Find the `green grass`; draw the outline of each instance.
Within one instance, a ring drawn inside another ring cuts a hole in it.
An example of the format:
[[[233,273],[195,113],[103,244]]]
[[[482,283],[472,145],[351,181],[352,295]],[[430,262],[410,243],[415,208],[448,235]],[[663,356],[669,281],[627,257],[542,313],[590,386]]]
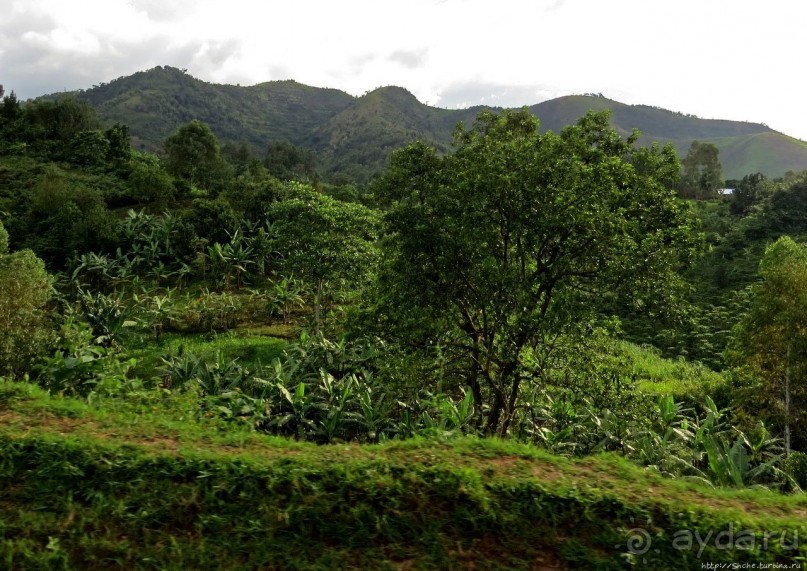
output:
[[[614,340],[613,345],[613,353],[624,360],[625,369],[635,380],[642,392],[653,396],[672,395],[676,400],[695,401],[700,402],[705,395],[713,396],[725,390],[727,381],[724,376],[697,362],[693,363],[682,359],[674,360],[663,358],[656,349],[648,346],[641,346],[628,342]]]
[[[341,445],[318,446],[258,435],[192,416],[193,396],[155,396],[132,402],[108,400],[91,405],[46,394],[29,384],[0,382],[0,561],[6,569],[605,569],[700,569],[703,562],[788,562],[807,555],[807,546],[791,550],[773,538],[765,550],[720,549],[710,540],[699,558],[697,542],[691,549],[676,549],[672,540],[686,529],[705,538],[730,529],[807,535],[807,498],[757,490],[723,491],[667,479],[634,466],[618,456],[606,455],[572,461],[512,442],[466,438],[433,441],[420,439],[371,446]],[[626,543],[631,528],[645,528],[653,546],[644,554],[630,554]]]

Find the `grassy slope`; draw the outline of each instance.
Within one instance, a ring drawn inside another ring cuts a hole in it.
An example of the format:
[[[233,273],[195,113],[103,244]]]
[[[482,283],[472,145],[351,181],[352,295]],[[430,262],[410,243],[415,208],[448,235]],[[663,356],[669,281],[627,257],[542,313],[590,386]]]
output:
[[[805,158],[807,154],[807,142],[801,141],[777,132],[755,134],[749,137],[733,137],[702,140],[715,144],[720,150],[721,161],[724,165],[724,178],[729,179],[738,179],[747,174],[756,172],[784,174],[789,171],[797,172],[805,169]]]
[[[652,396],[672,395],[676,401],[684,401],[690,403],[701,403],[706,395],[712,396],[725,390],[726,378],[721,374],[713,371],[704,365],[683,360],[673,360],[660,357],[658,350],[648,346],[639,346],[625,341],[613,340],[612,354],[619,357],[624,361],[626,369],[633,378],[642,392]]]
[[[699,559],[697,542],[690,551],[673,548],[675,530],[697,530],[701,537],[727,529],[765,531],[807,534],[807,499],[759,491],[717,491],[659,477],[611,455],[573,461],[551,456],[530,447],[493,440],[461,439],[443,442],[416,440],[374,446],[336,445],[318,447],[199,423],[191,419],[195,404],[183,396],[164,403],[149,398],[136,405],[110,400],[95,406],[47,395],[28,384],[0,383],[0,560],[9,569],[52,568],[87,569],[422,569],[445,568],[484,569],[629,569],[626,531],[636,527],[646,528],[654,544],[646,554],[632,557],[638,569],[700,569],[703,561],[792,561],[796,555],[771,538],[768,548],[751,551],[716,549],[711,541]]]

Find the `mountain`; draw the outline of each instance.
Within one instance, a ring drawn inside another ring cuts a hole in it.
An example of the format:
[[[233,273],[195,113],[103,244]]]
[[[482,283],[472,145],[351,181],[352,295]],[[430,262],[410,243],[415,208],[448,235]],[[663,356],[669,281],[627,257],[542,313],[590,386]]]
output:
[[[355,98],[340,90],[311,87],[290,80],[267,82],[247,87],[213,84],[192,77],[182,70],[166,66],[126,76],[75,94],[78,98],[93,104],[103,122],[111,124],[117,122],[127,124],[135,139],[135,144],[149,150],[161,149],[163,141],[181,125],[193,119],[198,119],[208,124],[222,141],[247,142],[264,149],[267,142],[285,140],[297,145],[303,144],[314,129],[353,103]]]
[[[612,111],[611,125],[620,133],[627,135],[636,127],[643,133],[638,143],[648,145],[654,142],[662,144],[672,143],[683,158],[693,140],[715,144],[720,150],[720,156],[725,179],[738,179],[747,174],[761,172],[770,177],[780,176],[789,171],[799,171],[807,168],[807,143],[775,131],[763,124],[723,120],[708,120],[645,105],[628,105],[602,97],[584,96],[566,96],[540,103],[529,108],[540,120],[543,129],[556,131],[573,122],[589,109]]]
[[[331,118],[318,128],[309,139],[309,146],[318,151],[324,163],[334,172],[350,171],[363,181],[383,169],[392,151],[418,139],[429,141],[442,151],[448,150],[458,121],[472,122],[481,108],[456,111],[431,107],[419,102],[413,94],[400,87],[382,87],[356,99],[351,105]]]
[[[207,122],[222,142],[248,142],[260,157],[269,141],[286,141],[317,152],[325,176],[343,173],[362,183],[384,168],[391,151],[417,139],[429,141],[442,150],[448,149],[457,122],[471,123],[483,107],[455,110],[436,108],[424,104],[408,91],[399,87],[383,87],[357,97],[335,89],[311,87],[290,80],[267,82],[252,86],[219,85],[201,81],[178,69],[166,66],[140,72],[74,94],[95,106],[102,120],[109,125],[118,122],[129,125],[136,147],[160,151],[164,140],[181,125],[195,118]],[[590,109],[612,111],[612,126],[626,136],[636,127],[643,133],[639,144],[672,143],[683,157],[694,139],[718,145],[725,178],[739,178],[753,172],[761,172],[770,177],[782,176],[787,171],[807,170],[807,144],[757,123],[705,119],[644,105],[628,105],[599,96],[575,95],[547,101],[528,107],[540,120],[543,129],[557,131],[574,122]]]

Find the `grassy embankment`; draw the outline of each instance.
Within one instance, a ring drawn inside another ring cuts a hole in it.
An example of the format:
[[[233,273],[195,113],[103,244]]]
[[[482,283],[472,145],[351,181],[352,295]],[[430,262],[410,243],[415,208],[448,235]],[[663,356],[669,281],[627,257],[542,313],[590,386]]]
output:
[[[0,383],[0,514],[0,564],[7,569],[57,568],[70,569],[430,569],[434,568],[517,569],[585,568],[700,569],[702,562],[790,562],[807,555],[807,545],[791,551],[795,533],[807,538],[807,498],[756,490],[726,491],[665,479],[610,454],[578,460],[554,457],[531,447],[501,441],[472,439],[415,440],[370,446],[342,445],[317,446],[258,435],[196,417],[193,396],[143,397],[139,402],[106,400],[92,404],[45,394],[30,384]],[[628,540],[644,538],[631,528],[643,528],[653,542],[646,554],[629,554]],[[739,536],[745,528],[758,534],[750,551],[748,535]]]

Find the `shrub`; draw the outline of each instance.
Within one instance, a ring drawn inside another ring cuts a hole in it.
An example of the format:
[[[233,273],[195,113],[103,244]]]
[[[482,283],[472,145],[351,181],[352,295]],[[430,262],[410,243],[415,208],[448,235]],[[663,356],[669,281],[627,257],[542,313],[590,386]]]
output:
[[[50,337],[50,330],[45,309],[51,297],[51,279],[45,269],[44,262],[28,249],[8,254],[3,251],[6,233],[0,223],[0,374],[15,375],[25,372],[36,357],[43,353]]]

